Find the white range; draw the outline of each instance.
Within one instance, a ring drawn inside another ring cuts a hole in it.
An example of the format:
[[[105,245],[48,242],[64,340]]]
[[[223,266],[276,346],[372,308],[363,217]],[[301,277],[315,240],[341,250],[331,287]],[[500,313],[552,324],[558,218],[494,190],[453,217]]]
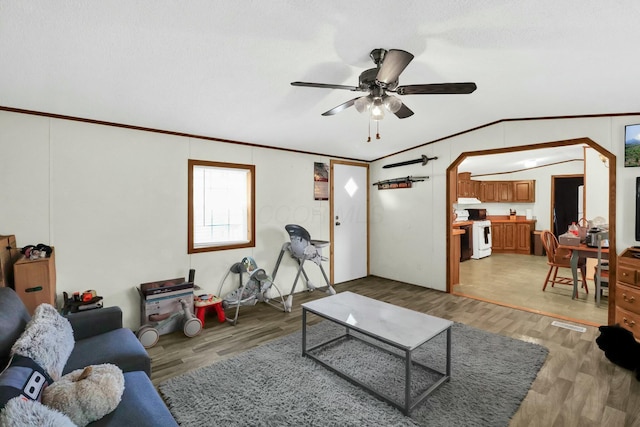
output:
[[[474,220],[472,227],[473,253],[471,257],[473,259],[480,259],[491,255],[492,240],[491,235],[491,220]]]

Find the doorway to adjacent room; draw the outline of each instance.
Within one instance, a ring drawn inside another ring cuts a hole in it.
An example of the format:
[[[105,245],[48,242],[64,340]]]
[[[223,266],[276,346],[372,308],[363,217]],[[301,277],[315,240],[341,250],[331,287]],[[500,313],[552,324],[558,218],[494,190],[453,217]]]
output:
[[[602,317],[595,317],[590,321],[574,317],[577,313],[568,306],[563,314],[549,313],[544,308],[536,307],[532,298],[527,298],[524,293],[512,288],[514,283],[526,283],[536,292],[533,296],[542,298],[551,297],[552,293],[542,292],[541,287],[533,284],[534,277],[542,284],[547,270],[546,257],[521,255],[514,255],[525,257],[515,260],[509,259],[509,253],[504,257],[489,257],[483,260],[483,267],[490,269],[489,263],[495,264],[492,269],[501,273],[491,273],[472,270],[468,272],[460,268],[460,283],[462,284],[466,274],[468,279],[466,283],[475,287],[473,291],[469,288],[460,291],[453,288],[451,266],[455,248],[452,233],[447,233],[447,292],[453,293],[498,304],[533,312],[554,315],[560,318],[586,323],[612,323],[614,315],[615,286],[610,290],[609,304],[602,306],[606,314],[606,322],[601,322]],[[568,140],[522,146],[462,153],[447,169],[447,226],[450,230],[453,222],[453,213],[451,206],[455,204],[458,166],[468,157],[507,153],[524,152],[538,149],[555,147],[561,149],[565,146],[581,144],[591,147],[608,160],[610,167],[608,171],[609,192],[608,197],[608,221],[610,233],[610,250],[615,251],[615,218],[616,214],[615,197],[615,156],[587,137]],[[515,298],[500,301],[494,293],[499,291],[499,281],[504,280],[513,284],[508,292],[504,292],[505,296],[512,293]],[[572,301],[569,289],[567,296],[561,295],[561,303]],[[528,277],[523,268],[530,269],[535,276]],[[615,258],[609,262],[615,276]],[[593,291],[588,297],[588,302],[593,304]],[[560,288],[556,290],[560,293],[565,289]],[[506,267],[499,267],[501,261]],[[484,291],[481,286],[488,286]],[[506,274],[504,268],[510,269]],[[525,266],[531,260],[531,265]],[[615,283],[615,277],[610,280]],[[536,269],[542,272],[535,273]],[[494,282],[497,286],[491,286]]]

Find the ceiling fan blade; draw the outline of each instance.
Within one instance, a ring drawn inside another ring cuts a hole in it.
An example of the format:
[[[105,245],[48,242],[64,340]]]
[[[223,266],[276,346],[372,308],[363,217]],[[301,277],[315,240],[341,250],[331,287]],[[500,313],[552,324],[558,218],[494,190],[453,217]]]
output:
[[[467,82],[463,83],[451,83],[429,84],[398,86],[394,91],[399,95],[428,94],[469,94],[475,91],[477,88],[476,84],[472,82]]]
[[[353,91],[357,91],[361,88],[354,86],[341,85],[331,84],[315,83],[307,82],[303,82],[298,81],[290,83],[293,86],[297,86],[310,87],[330,89],[343,89]]]
[[[399,119],[400,119],[406,118],[411,116],[415,113],[410,109],[403,103],[399,110],[394,113]]]
[[[399,76],[406,67],[412,60],[415,56],[410,53],[402,50],[390,49],[385,55],[381,66],[376,77],[376,82],[382,83],[383,87],[391,84],[397,81]]]
[[[361,97],[357,97],[335,107],[323,113],[322,112],[322,116],[327,116],[336,114],[354,105],[355,101]]]

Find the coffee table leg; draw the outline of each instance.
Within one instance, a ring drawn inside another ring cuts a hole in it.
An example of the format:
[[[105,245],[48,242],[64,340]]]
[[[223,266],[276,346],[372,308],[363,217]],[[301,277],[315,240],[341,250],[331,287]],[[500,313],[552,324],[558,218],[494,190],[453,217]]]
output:
[[[446,360],[446,376],[450,378],[451,374],[451,328],[450,326],[447,330],[447,348],[446,353],[447,351]]]
[[[404,410],[404,414],[408,416],[410,411],[411,405],[410,392],[411,394],[411,351],[407,349],[405,357],[406,364],[405,367],[405,395]]]
[[[306,354],[306,310],[303,306],[302,311],[302,356],[305,356]]]

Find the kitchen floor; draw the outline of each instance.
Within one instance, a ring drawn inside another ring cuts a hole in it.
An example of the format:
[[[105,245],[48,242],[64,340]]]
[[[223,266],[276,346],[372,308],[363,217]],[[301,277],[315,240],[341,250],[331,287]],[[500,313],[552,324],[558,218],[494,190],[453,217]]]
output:
[[[608,298],[603,298],[599,308],[595,303],[595,286],[592,280],[588,280],[589,294],[585,294],[584,289],[580,289],[578,299],[571,300],[572,287],[562,285],[548,286],[544,293],[541,288],[549,268],[544,256],[509,254],[492,254],[491,256],[477,260],[473,259],[460,263],[460,284],[454,286],[453,292],[460,295],[479,298],[484,300],[566,319],[596,325],[606,325],[608,316]],[[571,277],[570,269],[560,269],[559,275]],[[588,269],[588,275],[592,276],[593,269]]]

